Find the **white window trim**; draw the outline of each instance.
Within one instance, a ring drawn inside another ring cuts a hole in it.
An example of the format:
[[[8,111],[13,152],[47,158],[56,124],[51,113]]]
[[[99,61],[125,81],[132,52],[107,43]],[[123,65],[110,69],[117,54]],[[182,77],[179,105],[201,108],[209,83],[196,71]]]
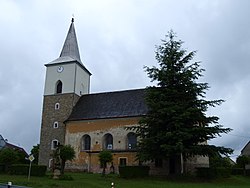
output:
[[[53,146],[55,146],[54,142],[57,142],[56,146],[57,144],[58,146],[59,141],[57,139],[53,139],[51,142],[51,149],[53,150],[57,149]]]
[[[56,103],[55,106],[55,110],[59,110],[60,108],[60,103]]]
[[[53,128],[58,128],[59,126],[59,124],[56,120],[53,125]]]
[[[53,158],[49,159],[49,168],[52,168],[53,164]]]

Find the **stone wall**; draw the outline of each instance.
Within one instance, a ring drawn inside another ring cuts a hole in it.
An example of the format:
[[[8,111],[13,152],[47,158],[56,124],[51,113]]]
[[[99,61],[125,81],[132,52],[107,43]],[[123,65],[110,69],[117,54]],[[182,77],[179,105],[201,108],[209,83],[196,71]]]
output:
[[[71,93],[72,94],[58,94],[54,95],[44,96],[41,127],[40,144],[39,160],[39,164],[49,166],[49,162],[53,150],[51,148],[52,140],[56,139],[61,143],[59,144],[64,144],[65,140],[65,126],[63,122],[67,119],[72,110],[73,106],[75,105],[79,98],[79,96],[75,94]],[[54,122],[58,122],[58,128],[54,128]],[[57,102],[59,105],[59,109],[55,109],[55,106]]]

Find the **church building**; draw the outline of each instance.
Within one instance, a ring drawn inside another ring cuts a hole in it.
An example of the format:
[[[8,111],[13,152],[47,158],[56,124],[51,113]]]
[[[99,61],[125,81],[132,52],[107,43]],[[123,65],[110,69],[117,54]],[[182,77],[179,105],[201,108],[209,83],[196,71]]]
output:
[[[40,141],[39,164],[45,165],[49,168],[52,162],[51,154],[58,144],[69,145],[73,146],[76,153],[75,159],[67,164],[66,169],[98,173],[102,171],[98,158],[98,154],[103,150],[110,150],[113,155],[113,165],[117,173],[119,165],[138,165],[139,163],[136,159],[136,150],[137,138],[134,132],[125,128],[137,125],[141,117],[146,115],[148,109],[144,100],[145,94],[145,89],[128,90],[90,94],[90,72],[81,61],[74,25],[74,20],[73,18],[59,58],[45,65],[46,67],[46,73],[43,104]],[[156,168],[158,172],[170,169],[167,173],[171,172],[171,168],[177,168],[177,165],[170,164],[170,161],[159,164],[150,164],[152,173]],[[201,157],[192,159],[190,163],[194,166],[207,166],[208,162],[207,158]]]

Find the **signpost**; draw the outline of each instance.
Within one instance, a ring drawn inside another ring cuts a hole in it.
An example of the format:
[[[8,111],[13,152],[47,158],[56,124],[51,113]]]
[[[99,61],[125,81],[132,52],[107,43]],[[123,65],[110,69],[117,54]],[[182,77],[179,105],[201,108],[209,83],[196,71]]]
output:
[[[34,159],[35,159],[33,155],[31,154],[28,158],[30,161],[29,169],[28,178],[28,182],[30,179],[31,165],[31,164]]]

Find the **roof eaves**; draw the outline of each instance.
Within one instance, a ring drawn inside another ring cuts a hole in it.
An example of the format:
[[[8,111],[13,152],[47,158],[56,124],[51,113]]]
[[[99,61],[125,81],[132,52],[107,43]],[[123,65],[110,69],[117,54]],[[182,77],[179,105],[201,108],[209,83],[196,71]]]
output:
[[[96,117],[86,118],[74,118],[65,120],[64,123],[70,122],[73,121],[89,121],[96,120],[109,119],[113,119],[126,118],[130,118],[143,117],[147,115],[145,114],[141,114],[143,115],[129,116],[118,116],[102,117],[98,117],[94,118]]]

